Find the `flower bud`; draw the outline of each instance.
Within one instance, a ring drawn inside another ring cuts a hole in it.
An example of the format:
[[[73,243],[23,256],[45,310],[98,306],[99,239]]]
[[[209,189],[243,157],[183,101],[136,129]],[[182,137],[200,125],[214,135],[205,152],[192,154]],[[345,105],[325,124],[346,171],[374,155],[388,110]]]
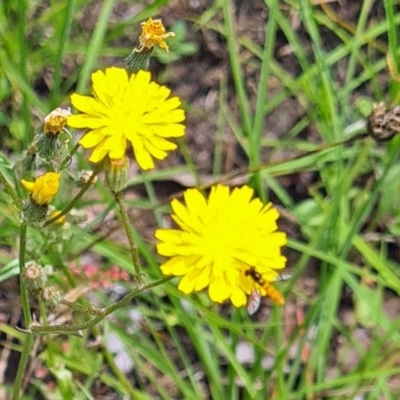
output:
[[[27,221],[31,223],[39,223],[43,221],[47,218],[48,212],[48,205],[38,205],[31,201],[24,201],[23,204],[21,216],[23,220]]]
[[[59,188],[59,183],[61,175],[60,173],[49,172],[39,177],[33,182],[22,180],[20,181],[26,189],[32,193],[30,197],[33,203],[40,206],[47,205],[51,202],[57,193]]]
[[[129,159],[125,155],[119,159],[113,159],[107,158],[105,164],[106,184],[110,190],[114,193],[118,193],[126,187],[128,181]]]
[[[40,157],[46,160],[51,160],[59,155],[62,144],[58,136],[48,135],[41,132],[37,137],[36,145],[37,153]]]
[[[47,217],[48,209],[48,205],[56,195],[58,191],[61,174],[50,172],[38,177],[34,182],[23,180],[21,182],[25,188],[31,192],[29,203],[24,201],[22,217],[27,221],[32,222],[41,222]]]
[[[34,142],[30,144],[26,151],[24,152],[23,159],[23,168],[28,171],[34,169],[35,165],[36,157],[36,150],[37,152],[35,140]]]
[[[33,261],[30,261],[25,264],[25,267],[23,273],[23,278],[29,290],[36,290],[40,289],[44,287],[47,281],[47,275],[43,267],[40,266]]]
[[[41,298],[44,302],[49,308],[53,308],[58,305],[61,301],[62,299],[61,294],[54,286],[50,286],[45,288],[44,288],[42,292],[41,293]]]
[[[63,130],[66,124],[67,118],[71,113],[69,108],[65,109],[57,108],[45,117],[44,122],[43,128],[43,132],[37,136],[36,141],[36,147],[38,155],[46,160],[50,160],[54,158],[59,155],[60,150],[62,143],[59,138],[59,135]]]

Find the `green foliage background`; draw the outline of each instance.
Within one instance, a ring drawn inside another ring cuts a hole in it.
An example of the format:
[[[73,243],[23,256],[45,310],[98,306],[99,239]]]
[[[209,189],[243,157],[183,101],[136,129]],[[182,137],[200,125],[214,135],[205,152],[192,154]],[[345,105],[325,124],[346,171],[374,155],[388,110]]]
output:
[[[235,30],[238,1],[216,0],[183,21],[177,16],[171,30],[178,32],[168,57],[159,54],[160,63],[173,63],[202,50],[184,36],[190,29],[216,33],[226,44],[238,113],[233,113],[224,84],[219,94],[219,122],[212,161],[215,180],[226,180],[221,168],[224,150],[221,132],[228,129],[255,170],[250,182],[264,200],[272,196],[281,204],[289,235],[289,266],[294,272],[291,280],[280,285],[288,300],[285,308],[273,307],[269,316],[252,321],[244,310],[212,304],[204,293],[187,297],[178,292],[174,282],[145,293],[128,308],[120,309],[94,330],[84,333],[84,338],[58,336],[38,338],[36,359],[30,372],[24,399],[93,399],[101,386],[107,399],[351,399],[399,399],[400,388],[395,378],[400,374],[399,316],[393,303],[398,306],[400,287],[398,255],[400,169],[398,164],[400,137],[378,144],[369,138],[317,151],[323,145],[340,141],[365,130],[365,118],[373,102],[383,101],[392,106],[398,105],[400,68],[398,26],[400,22],[399,1],[362,0],[356,20],[334,19],[327,8],[306,0],[263,0],[266,15],[265,40],[263,47]],[[117,6],[130,2],[73,0],[43,2],[42,1],[0,2],[0,169],[19,191],[20,156],[40,127],[42,117],[56,107],[67,104],[71,91],[86,92],[91,72],[126,57],[131,50],[114,44],[139,30],[140,21],[166,13],[173,1],[138,2],[137,13],[122,20],[116,16]],[[43,251],[41,260],[56,267],[55,282],[68,291],[79,286],[68,269],[90,250],[100,256],[103,269],[116,265],[133,274],[130,255],[119,241],[95,231],[115,206],[110,195],[100,182],[96,186],[99,195],[85,197],[80,204],[81,209],[97,205],[102,211],[90,224],[74,229],[74,237],[64,244],[44,243],[42,233],[32,231],[32,241]],[[202,181],[185,140],[179,146],[185,157],[185,165],[143,173],[131,179],[131,186],[143,184],[147,195],[139,200],[127,200],[130,208],[138,210],[136,222],[139,226],[142,213],[151,213],[160,226],[168,206],[160,203],[154,183],[189,172],[197,183]],[[19,221],[7,193],[0,191],[0,206],[0,280],[5,283],[18,273],[16,250]],[[266,136],[265,119],[289,98],[294,98],[307,111],[282,138],[272,139]],[[2,362],[9,362],[2,377],[2,393],[8,393],[15,365],[5,351],[19,352],[23,335],[11,321],[0,323],[2,338]],[[138,230],[135,234],[148,281],[160,276],[153,243]],[[312,172],[318,179],[307,187],[308,197],[300,200],[284,186],[284,177]],[[299,65],[299,74],[292,75],[279,63],[276,57],[277,34],[284,36]],[[124,373],[106,342],[108,337],[117,337],[123,352],[133,363],[133,369]],[[251,102],[243,71],[249,61],[258,71],[257,98]],[[287,150],[292,154],[311,152],[303,157],[257,168]],[[93,29],[84,29],[85,13],[98,12]],[[10,309],[12,289],[2,284],[2,301]],[[106,307],[114,300],[99,290],[95,300]],[[305,139],[300,133],[311,125],[316,133],[314,142]],[[244,344],[252,360],[243,363],[237,352]],[[270,81],[279,81],[279,90],[269,93]],[[334,45],[327,47],[323,35],[335,37]],[[71,62],[77,65],[67,77],[63,71]],[[242,48],[251,53],[251,60],[240,58]],[[293,20],[300,24],[305,37],[299,37]],[[99,346],[86,346],[98,337],[104,338]],[[168,74],[161,68],[160,78],[168,82]],[[80,168],[89,167],[83,157],[78,162]],[[61,208],[64,200],[60,195],[55,204]],[[349,311],[347,320],[342,319],[344,308]],[[198,112],[187,104],[188,114]],[[311,273],[312,289],[306,291]],[[360,341],[360,331],[369,339]]]

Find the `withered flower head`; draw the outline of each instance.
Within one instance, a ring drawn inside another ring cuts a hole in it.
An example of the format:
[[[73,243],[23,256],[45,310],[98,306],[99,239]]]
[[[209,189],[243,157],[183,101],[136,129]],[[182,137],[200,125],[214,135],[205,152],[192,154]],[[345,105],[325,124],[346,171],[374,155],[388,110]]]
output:
[[[400,105],[393,108],[386,108],[383,102],[373,104],[373,111],[369,116],[367,122],[367,128],[368,132],[375,140],[379,141],[383,141],[388,140],[400,132]]]

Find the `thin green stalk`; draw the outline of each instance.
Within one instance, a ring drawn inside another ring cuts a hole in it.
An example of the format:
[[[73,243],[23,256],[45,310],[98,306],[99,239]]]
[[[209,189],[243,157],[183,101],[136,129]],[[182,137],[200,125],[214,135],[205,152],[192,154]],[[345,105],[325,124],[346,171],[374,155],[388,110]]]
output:
[[[61,82],[61,69],[68,40],[69,32],[73,23],[76,0],[70,0],[65,3],[65,8],[64,17],[61,29],[58,35],[55,36],[59,39],[57,46],[57,53],[54,67],[53,78],[53,87],[52,87],[50,103],[53,107],[57,106],[57,102],[59,101],[59,97]]]
[[[222,7],[225,25],[225,33],[233,78],[238,97],[239,104],[243,125],[245,136],[250,138],[251,132],[251,113],[243,79],[243,73],[242,75],[239,59],[239,52],[237,48],[237,35],[234,28],[232,13],[233,15],[233,6],[232,1],[228,0],[222,1]]]
[[[28,2],[25,0],[21,0],[16,3],[17,10],[18,14],[17,23],[17,28],[19,51],[18,70],[23,81],[26,82],[28,81],[27,76],[27,59],[29,52],[28,45],[29,41],[27,40],[26,33],[26,27],[28,7]],[[26,93],[22,91],[22,105],[20,109],[20,113],[19,118],[24,121],[24,130],[23,141],[26,145],[30,137],[30,127],[31,113],[29,109],[29,104],[28,97]]]
[[[369,136],[367,133],[360,133],[360,134],[331,143],[328,143],[320,146],[314,150],[278,161],[259,165],[252,167],[247,167],[236,170],[224,175],[224,176],[217,179],[211,183],[206,185],[202,185],[199,189],[204,189],[212,186],[219,183],[225,183],[237,177],[242,176],[247,173],[251,173],[286,164],[290,162],[299,160],[322,152],[328,150],[333,149],[339,146],[346,144],[351,144],[359,140],[361,140]],[[295,171],[291,171],[292,173]],[[177,197],[176,195],[173,197]]]
[[[32,319],[30,309],[29,297],[28,292],[23,274],[25,267],[26,240],[27,230],[27,226],[26,222],[22,222],[20,229],[19,267],[20,271],[20,289],[21,303],[23,314],[25,327],[28,328],[32,323]],[[27,331],[24,343],[13,388],[13,400],[16,400],[20,398],[20,391],[22,386],[22,382],[32,348],[33,342],[33,334],[28,332]]]
[[[264,49],[262,56],[262,60],[260,74],[260,80],[258,85],[257,96],[256,109],[254,114],[253,127],[251,134],[249,138],[250,144],[250,166],[252,167],[260,163],[260,149],[265,117],[264,112],[267,94],[267,89],[270,70],[270,61],[272,58],[275,42],[276,24],[275,15],[277,8],[277,0],[272,0],[271,4],[268,8],[268,24],[265,30]]]
[[[26,369],[32,349],[34,338],[33,333],[26,333],[25,340],[23,346],[16,376],[14,381],[13,388],[13,393],[12,400],[19,400],[21,392],[23,380]]]
[[[105,311],[105,309],[99,309],[91,306],[87,307],[82,306],[74,303],[72,303],[64,299],[63,298],[60,303],[76,311],[86,314],[90,315],[103,316]]]
[[[90,73],[95,65],[97,64],[97,58],[100,53],[103,42],[104,37],[106,33],[109,22],[110,16],[112,12],[115,0],[105,0],[102,4],[102,8],[90,41],[88,44],[86,53],[85,54],[84,64],[82,66],[79,82],[77,88],[77,93],[82,92],[86,86]]]
[[[269,10],[268,23],[265,33],[264,49],[262,57],[262,63],[260,73],[257,95],[256,107],[254,117],[252,130],[249,139],[250,167],[260,164],[260,150],[265,118],[265,114],[264,112],[267,94],[267,90],[270,68],[270,60],[272,59],[275,43],[276,25],[277,27],[275,16],[277,8],[277,0],[272,0],[268,10]],[[257,173],[253,182],[257,186],[257,191],[264,202],[265,198],[261,177],[259,173]]]
[[[59,325],[43,326],[39,324],[32,324],[27,332],[39,333],[66,334],[75,334],[80,331],[91,327],[99,323],[107,316],[116,310],[125,306],[135,297],[140,293],[150,288],[158,286],[169,281],[175,277],[173,276],[168,276],[152,282],[148,284],[143,285],[139,288],[131,290],[128,294],[116,303],[109,307],[105,309],[103,314],[96,317],[86,322],[79,324]]]
[[[391,62],[391,65],[389,65],[392,69],[392,81],[390,87],[390,91],[393,98],[398,98],[398,94],[400,85],[398,81],[398,76],[400,73],[400,63],[398,59],[398,25],[395,21],[395,12],[394,5],[392,0],[384,0],[385,12],[388,23],[388,29],[387,33],[389,46],[388,47],[388,57]]]
[[[360,49],[363,43],[358,40],[354,40],[354,38],[360,38],[364,34],[366,25],[369,17],[369,13],[373,4],[373,0],[365,0],[362,4],[361,12],[358,18],[357,25],[354,34],[349,41],[349,45],[351,46],[351,51],[349,55],[349,59],[348,64],[346,70],[346,75],[344,87],[348,87],[349,83],[353,80],[356,72],[357,64],[358,59],[360,59]],[[347,98],[345,104],[350,104],[349,98],[351,92],[345,92]]]
[[[321,114],[319,118],[322,122],[315,121],[321,123],[323,129],[320,129],[321,134],[326,141],[340,140],[342,132],[340,129],[340,114],[338,111],[337,96],[333,83],[332,75],[326,59],[327,58],[322,41],[317,23],[315,17],[315,7],[307,0],[300,0],[300,8],[305,27],[312,40],[315,63],[319,71],[320,78],[318,87],[317,85],[312,96],[318,105]],[[339,162],[336,170],[338,174],[342,169]]]
[[[24,319],[25,327],[27,328],[31,325],[32,321],[30,310],[29,296],[24,277],[25,263],[26,246],[27,226],[26,222],[22,222],[20,229],[20,237],[19,260],[20,282],[20,289],[21,303]]]
[[[74,154],[75,154],[80,147],[80,143],[76,143],[69,153],[61,163],[58,169],[60,171],[62,171],[65,167],[69,166],[70,163]]]
[[[134,277],[137,287],[140,288],[143,284],[142,280],[141,275],[140,265],[136,245],[132,233],[131,229],[128,215],[127,215],[125,207],[123,203],[123,193],[122,191],[114,195],[116,199],[121,215],[123,224],[129,243],[130,247],[133,266],[135,271],[135,275]]]

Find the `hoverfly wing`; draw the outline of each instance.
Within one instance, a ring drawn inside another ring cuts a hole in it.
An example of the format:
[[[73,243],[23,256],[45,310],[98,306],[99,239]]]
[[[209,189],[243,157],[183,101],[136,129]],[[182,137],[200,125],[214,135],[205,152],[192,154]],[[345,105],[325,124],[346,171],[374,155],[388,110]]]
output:
[[[252,316],[259,309],[261,302],[261,295],[260,291],[254,288],[253,288],[248,298],[247,307],[247,311],[250,316]]]

